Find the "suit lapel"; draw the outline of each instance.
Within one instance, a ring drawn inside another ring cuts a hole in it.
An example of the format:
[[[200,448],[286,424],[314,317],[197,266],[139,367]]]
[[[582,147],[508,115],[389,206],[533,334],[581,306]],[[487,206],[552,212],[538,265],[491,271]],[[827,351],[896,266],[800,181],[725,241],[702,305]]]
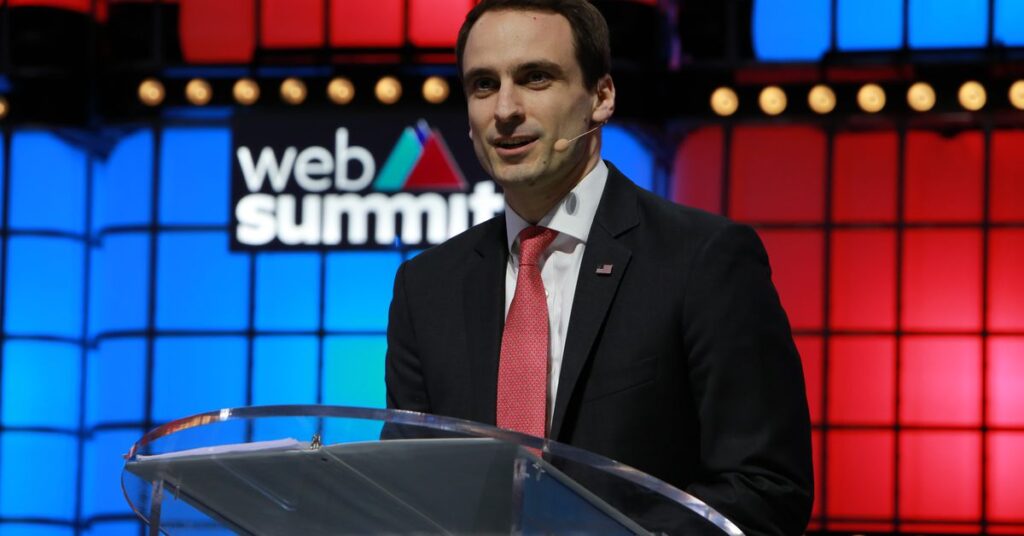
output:
[[[477,256],[468,270],[463,291],[464,311],[466,315],[468,342],[468,359],[471,375],[470,385],[473,419],[479,422],[495,424],[498,368],[501,338],[504,321],[505,277],[508,253],[504,218],[499,216],[487,224],[490,228],[476,245],[475,249]]]
[[[565,345],[552,423],[548,436],[557,439],[562,427],[567,409],[581,372],[585,365],[612,303],[616,292],[629,264],[632,251],[618,241],[618,237],[638,225],[636,187],[609,163],[609,174],[588,240],[579,272]],[[611,265],[611,274],[597,274],[597,268]]]

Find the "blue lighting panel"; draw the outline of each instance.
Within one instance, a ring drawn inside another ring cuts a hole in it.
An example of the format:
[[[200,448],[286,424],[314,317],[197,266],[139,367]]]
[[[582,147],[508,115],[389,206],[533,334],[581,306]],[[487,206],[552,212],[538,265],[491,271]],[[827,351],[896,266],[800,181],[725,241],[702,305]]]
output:
[[[157,338],[155,346],[155,375],[153,395],[153,417],[159,421],[167,421],[188,416],[193,414],[245,405],[247,371],[246,356],[246,340],[241,337],[211,337],[175,337]]]
[[[89,335],[122,330],[145,330],[148,315],[149,271],[149,234],[140,232],[109,234],[104,237],[101,246],[93,249],[91,257],[89,315]]]
[[[831,36],[831,0],[758,0],[754,3],[752,30],[754,52],[759,59],[767,61],[817,61],[829,49]]]
[[[84,453],[82,500],[83,515],[88,517],[105,514],[131,514],[120,487],[120,477],[124,461],[122,455],[128,452],[135,441],[139,440],[145,432],[141,429],[96,431],[85,444]]]
[[[152,131],[145,129],[129,134],[120,139],[105,161],[94,160],[94,210],[92,218],[93,229],[99,231],[113,226],[148,225],[150,221],[151,205],[153,142]]]
[[[23,131],[13,134],[10,167],[11,193],[10,224],[13,229],[43,229],[83,234],[85,221],[85,189],[87,160],[83,151],[68,144],[52,133],[39,131]]]
[[[323,383],[324,404],[335,405],[385,408],[384,360],[386,348],[386,337],[382,336],[333,336],[325,338]]]
[[[249,263],[247,254],[229,252],[227,234],[220,232],[165,232],[158,238],[157,325],[161,329],[245,329],[248,322]]]
[[[300,404],[313,404],[317,403],[318,361],[318,342],[315,336],[260,336],[254,340],[253,405]],[[270,420],[264,419],[255,423],[254,440],[266,440],[286,438],[308,439],[315,430],[310,429],[306,420],[281,418]]]
[[[43,524],[11,523],[0,523],[0,536],[71,536],[75,534],[73,528],[53,525]]]
[[[260,336],[255,339],[254,346],[253,404],[258,405],[289,404],[316,404],[318,362],[318,342],[315,336]]]
[[[6,284],[6,331],[11,334],[46,335],[77,338],[82,335],[83,294],[83,274],[84,246],[76,239],[14,236],[9,238],[7,263],[8,277]]]
[[[396,271],[401,262],[401,255],[397,252],[353,252],[329,254],[327,264],[325,303],[325,327],[329,330],[386,330],[388,310]]]
[[[994,40],[1006,46],[1024,46],[1024,0],[995,0],[994,13]]]
[[[73,430],[78,428],[81,369],[81,350],[79,346],[68,343],[45,341],[15,340],[4,343],[2,398],[2,421],[5,426],[33,426],[62,428]]]
[[[257,329],[290,330],[316,330],[318,326],[320,287],[320,260],[318,254],[304,253],[266,253],[257,255],[256,272],[255,321]]]
[[[610,125],[603,128],[602,157],[613,163],[617,168],[638,185],[653,192],[654,174],[654,163],[652,154],[637,137],[628,130],[617,126]]]
[[[849,51],[898,49],[902,47],[903,39],[903,0],[837,0],[837,45],[840,50]]]
[[[5,174],[1,171],[5,169],[6,163],[4,157],[5,153],[2,149],[5,142],[5,137],[0,133],[0,222],[3,219],[4,195],[5,190],[4,185],[4,178]],[[5,77],[0,76],[0,82]]]
[[[98,424],[111,423],[139,422],[144,419],[146,376],[146,341],[140,338],[101,339],[96,350],[90,352],[87,363],[86,412],[86,421],[90,426]]]
[[[164,129],[161,145],[160,164],[160,206],[160,223],[194,225],[203,224],[226,225],[229,213],[230,166],[232,157],[230,128],[183,127]]]
[[[138,536],[145,532],[141,526],[141,521],[94,521],[89,528],[84,534],[91,536]],[[122,496],[122,502],[124,501]]]
[[[988,19],[988,0],[909,0],[909,30],[908,40],[911,48],[940,48],[981,47],[987,44]]]
[[[75,436],[64,434],[7,431],[0,435],[0,488],[0,517],[35,517],[69,521],[74,519],[75,501],[75,486],[68,484],[75,482],[77,471],[77,441]],[[45,458],[45,463],[31,463],[40,460],[41,453]]]

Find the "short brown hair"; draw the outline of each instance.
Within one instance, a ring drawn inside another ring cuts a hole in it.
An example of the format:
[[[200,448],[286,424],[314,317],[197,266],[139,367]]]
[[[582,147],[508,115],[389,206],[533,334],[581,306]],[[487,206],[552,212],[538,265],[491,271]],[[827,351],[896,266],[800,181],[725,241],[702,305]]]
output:
[[[599,80],[610,72],[611,62],[608,25],[602,14],[588,0],[482,0],[467,15],[459,31],[456,47],[457,66],[461,77],[465,47],[470,31],[479,18],[486,12],[503,10],[552,12],[561,15],[567,19],[572,30],[576,58],[582,70],[585,86],[589,89],[595,88]]]

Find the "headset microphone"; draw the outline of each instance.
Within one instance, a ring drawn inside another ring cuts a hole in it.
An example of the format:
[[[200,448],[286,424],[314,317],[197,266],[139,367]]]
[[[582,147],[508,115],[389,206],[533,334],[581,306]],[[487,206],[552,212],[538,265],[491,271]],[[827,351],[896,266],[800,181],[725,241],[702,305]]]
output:
[[[603,121],[597,125],[597,126],[570,139],[562,138],[556,140],[553,146],[554,150],[560,152],[566,151],[574,141],[595,131],[604,126],[605,122]]]

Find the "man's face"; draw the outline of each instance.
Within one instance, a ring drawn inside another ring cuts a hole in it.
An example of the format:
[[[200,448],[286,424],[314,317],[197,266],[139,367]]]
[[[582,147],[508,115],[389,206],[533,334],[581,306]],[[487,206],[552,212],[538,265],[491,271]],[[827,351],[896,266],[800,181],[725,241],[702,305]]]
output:
[[[571,139],[591,128],[591,118],[597,98],[584,87],[582,70],[576,59],[572,33],[568,20],[558,14],[542,12],[504,10],[487,12],[478,19],[469,34],[463,56],[463,72],[472,140],[477,157],[490,176],[508,192],[559,189],[579,179],[588,158],[596,154],[596,144],[586,137],[573,144],[564,152],[554,151],[554,143],[561,138]]]

